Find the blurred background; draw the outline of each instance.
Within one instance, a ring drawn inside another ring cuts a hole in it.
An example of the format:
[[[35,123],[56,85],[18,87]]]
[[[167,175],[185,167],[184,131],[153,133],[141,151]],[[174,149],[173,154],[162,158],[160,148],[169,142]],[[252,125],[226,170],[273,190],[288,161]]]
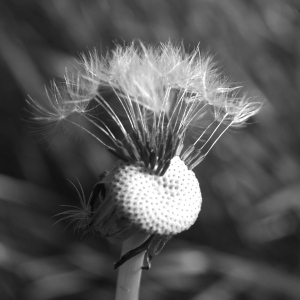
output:
[[[53,216],[65,210],[61,205],[79,205],[77,193],[68,180],[77,184],[78,178],[87,197],[103,170],[110,168],[113,160],[98,143],[73,128],[64,128],[55,134],[31,123],[25,100],[29,95],[41,103],[46,101],[45,88],[53,78],[61,80],[66,68],[73,68],[80,54],[94,47],[104,54],[117,42],[129,42],[136,39],[155,44],[161,41],[181,42],[190,50],[199,43],[204,52],[210,51],[231,81],[242,85],[249,96],[265,103],[261,112],[249,121],[249,127],[237,130],[231,130],[224,135],[207,158],[195,170],[200,182],[203,196],[203,207],[198,221],[190,230],[175,237],[168,243],[161,254],[153,260],[152,269],[143,274],[141,296],[143,300],[154,299],[227,300],[232,299],[259,300],[300,299],[300,111],[300,3],[295,0],[189,0],[183,1],[109,0],[46,0],[9,0],[0,2],[0,272],[0,299],[45,300],[113,299],[117,273],[112,268],[120,253],[120,245],[113,245],[102,239],[83,239],[64,223],[54,224],[59,219]]]

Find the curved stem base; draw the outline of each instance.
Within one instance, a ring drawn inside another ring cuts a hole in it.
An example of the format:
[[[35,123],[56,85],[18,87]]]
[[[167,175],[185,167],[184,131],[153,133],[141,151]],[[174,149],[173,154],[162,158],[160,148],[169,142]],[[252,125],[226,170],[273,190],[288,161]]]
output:
[[[144,252],[141,252],[127,261],[119,267],[118,274],[117,287],[115,300],[138,300],[139,295],[139,291],[142,269],[144,258]],[[146,241],[149,236],[148,234],[139,232],[135,234],[126,240],[123,244],[122,251],[122,255],[139,246]]]

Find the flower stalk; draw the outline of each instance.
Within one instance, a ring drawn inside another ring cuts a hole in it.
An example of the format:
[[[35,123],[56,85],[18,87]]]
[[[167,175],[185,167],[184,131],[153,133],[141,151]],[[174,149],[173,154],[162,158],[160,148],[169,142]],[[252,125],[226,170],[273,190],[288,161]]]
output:
[[[142,270],[144,259],[144,252],[141,252],[133,257],[132,259],[128,260],[123,264],[119,267],[115,300],[138,300],[139,296],[140,285]],[[124,255],[130,251],[136,248],[142,244],[146,241],[149,235],[144,233],[136,233],[123,242],[122,251],[122,255]]]

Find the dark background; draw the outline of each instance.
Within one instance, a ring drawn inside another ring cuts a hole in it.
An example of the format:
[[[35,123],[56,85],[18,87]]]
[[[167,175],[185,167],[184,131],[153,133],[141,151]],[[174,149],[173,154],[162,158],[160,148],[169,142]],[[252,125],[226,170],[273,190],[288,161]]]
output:
[[[298,1],[264,0],[198,0],[177,1],[146,0],[124,1],[10,0],[0,2],[0,235],[0,299],[44,300],[113,299],[117,272],[111,269],[120,252],[120,246],[110,244],[103,239],[79,241],[79,235],[62,223],[54,224],[57,220],[54,215],[63,211],[62,205],[77,205],[79,200],[76,192],[68,180],[77,184],[77,177],[87,197],[102,171],[110,167],[114,160],[97,143],[73,128],[64,128],[54,135],[51,130],[45,131],[30,122],[25,100],[29,95],[41,103],[46,100],[44,86],[49,86],[50,79],[63,77],[66,67],[72,68],[80,53],[95,47],[104,54],[116,43],[140,38],[143,42],[156,44],[160,41],[182,42],[190,50],[200,42],[200,48],[213,55],[231,81],[243,85],[248,95],[265,103],[260,113],[249,121],[249,126],[239,130],[231,130],[224,135],[206,159],[195,170],[199,179],[203,196],[203,207],[197,223],[188,231],[176,236],[153,262],[152,270],[143,274],[141,300],[179,299],[204,300],[255,299],[259,300],[300,299],[300,222],[300,121],[300,5]]]

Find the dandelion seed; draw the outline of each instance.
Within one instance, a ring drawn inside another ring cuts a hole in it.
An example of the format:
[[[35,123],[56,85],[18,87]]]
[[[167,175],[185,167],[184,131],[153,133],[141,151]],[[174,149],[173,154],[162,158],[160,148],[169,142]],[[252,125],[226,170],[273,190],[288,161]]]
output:
[[[108,238],[124,240],[137,231],[147,232],[150,236],[147,242],[129,253],[117,263],[116,267],[141,251],[146,251],[148,263],[170,237],[190,228],[195,222],[200,211],[202,199],[198,181],[192,170],[202,161],[222,134],[231,126],[242,126],[249,117],[257,113],[260,107],[259,103],[250,102],[247,98],[238,96],[239,87],[231,87],[219,73],[209,56],[202,56],[198,47],[190,54],[186,53],[182,47],[175,47],[171,43],[161,44],[157,48],[145,46],[141,43],[133,43],[127,47],[117,46],[112,54],[100,59],[95,51],[82,58],[82,70],[74,74],[66,73],[65,86],[60,90],[55,84],[49,98],[52,104],[53,112],[40,107],[37,103],[30,101],[38,113],[37,120],[45,123],[66,120],[71,113],[79,113],[109,139],[109,143],[84,128],[86,132],[94,137],[121,160],[108,172],[104,174],[87,202],[83,202],[83,214],[75,210],[68,211],[66,217],[78,222],[76,229],[92,232]],[[91,113],[96,106],[106,113],[107,119],[101,119]],[[191,133],[195,140],[189,145],[185,145],[185,137]],[[111,124],[116,124],[117,132],[111,128]],[[114,97],[107,97],[108,93]]]
[[[75,223],[74,230],[74,232],[78,231],[86,230],[88,226],[91,215],[92,214],[91,207],[86,199],[84,194],[83,189],[80,183],[77,178],[79,189],[73,182],[69,181],[75,189],[79,197],[80,202],[80,206],[76,206],[64,205],[66,207],[70,208],[70,209],[64,212],[57,214],[56,217],[61,216],[62,216],[56,223],[66,220],[68,220],[68,226],[69,226]]]

